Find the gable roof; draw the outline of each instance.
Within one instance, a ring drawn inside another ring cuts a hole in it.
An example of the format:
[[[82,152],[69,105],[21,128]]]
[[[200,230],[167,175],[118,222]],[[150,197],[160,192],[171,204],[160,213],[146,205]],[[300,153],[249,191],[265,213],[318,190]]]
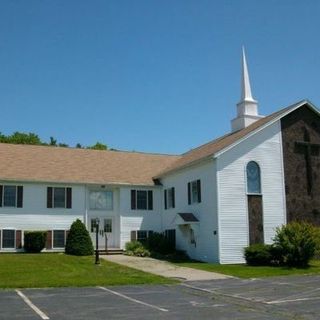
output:
[[[152,177],[169,166],[180,157],[176,156],[153,154],[133,152],[107,151],[57,147],[26,145],[20,145],[0,143],[0,179],[7,181],[32,181],[37,182],[70,183],[107,184],[153,185],[154,185]]]
[[[154,178],[159,178],[165,175],[174,171],[188,166],[196,163],[205,159],[216,155],[223,152],[228,148],[232,146],[263,128],[278,120],[289,113],[304,105],[307,105],[315,111],[319,113],[316,107],[306,100],[303,100],[299,102],[289,106],[258,120],[252,124],[245,128],[238,131],[227,134],[223,136],[198,147],[189,151],[185,153],[170,166],[163,171],[158,175]]]

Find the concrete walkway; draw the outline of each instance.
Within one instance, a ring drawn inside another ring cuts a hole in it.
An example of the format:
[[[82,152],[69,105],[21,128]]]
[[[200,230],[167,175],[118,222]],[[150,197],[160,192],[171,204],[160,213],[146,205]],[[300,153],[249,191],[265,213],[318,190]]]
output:
[[[180,267],[165,261],[158,260],[151,258],[138,257],[123,255],[101,255],[101,258],[105,259],[109,261],[123,265],[140,270],[146,272],[170,278],[173,278],[188,281],[213,280],[230,278],[231,277],[221,274],[212,272],[204,271],[186,267]]]

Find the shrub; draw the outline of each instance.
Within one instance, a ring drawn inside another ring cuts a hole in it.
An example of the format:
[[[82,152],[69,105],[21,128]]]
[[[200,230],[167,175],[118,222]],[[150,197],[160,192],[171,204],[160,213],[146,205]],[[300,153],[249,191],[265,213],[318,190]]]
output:
[[[149,235],[148,239],[146,241],[146,245],[149,250],[153,252],[159,253],[165,255],[170,254],[175,252],[175,246],[165,235],[161,233],[153,232],[153,233]]]
[[[24,248],[26,252],[31,253],[39,253],[44,249],[46,241],[47,233],[46,231],[26,231],[24,234]]]
[[[126,254],[133,256],[138,256],[143,257],[150,256],[150,253],[148,249],[146,249],[144,245],[140,242],[135,240],[136,241],[127,242],[125,246]]]
[[[277,228],[276,235],[274,239],[275,246],[282,250],[283,258],[284,263],[289,266],[294,267],[304,267],[308,266],[309,262],[314,256],[319,248],[319,228],[305,222],[292,222],[288,224],[279,228]]]
[[[78,219],[72,223],[69,234],[68,235],[66,243],[65,252],[67,254],[79,256],[85,256],[92,255],[94,251],[92,241],[88,232],[84,224]]]
[[[255,244],[253,245],[249,245],[251,246],[245,248],[244,256],[248,265],[255,266],[270,265],[272,261],[272,256],[270,251],[271,247],[271,245],[259,244]]]

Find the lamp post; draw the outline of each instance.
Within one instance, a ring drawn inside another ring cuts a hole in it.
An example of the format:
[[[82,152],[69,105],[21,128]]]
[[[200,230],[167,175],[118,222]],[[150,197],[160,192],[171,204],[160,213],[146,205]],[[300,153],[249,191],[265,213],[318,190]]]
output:
[[[99,233],[99,229],[100,219],[98,218],[97,217],[95,221],[96,231],[96,242],[95,259],[95,265],[100,264],[99,254],[98,247]]]

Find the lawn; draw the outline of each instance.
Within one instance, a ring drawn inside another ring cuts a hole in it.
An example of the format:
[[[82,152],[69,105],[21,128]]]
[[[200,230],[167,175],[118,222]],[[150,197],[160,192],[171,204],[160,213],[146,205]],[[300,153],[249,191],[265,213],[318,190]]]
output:
[[[273,276],[299,275],[310,274],[320,274],[320,260],[312,260],[309,268],[293,268],[283,267],[261,266],[257,267],[237,264],[231,265],[222,265],[209,263],[193,262],[188,262],[176,263],[177,265],[187,267],[208,271],[215,272],[242,278],[257,278]]]
[[[64,254],[42,253],[40,254],[0,254],[0,288],[28,288],[51,287],[65,287],[98,286],[148,284],[162,284],[175,283],[175,281],[112,263],[101,259],[101,265],[94,265],[94,257],[83,257],[69,256]]]

